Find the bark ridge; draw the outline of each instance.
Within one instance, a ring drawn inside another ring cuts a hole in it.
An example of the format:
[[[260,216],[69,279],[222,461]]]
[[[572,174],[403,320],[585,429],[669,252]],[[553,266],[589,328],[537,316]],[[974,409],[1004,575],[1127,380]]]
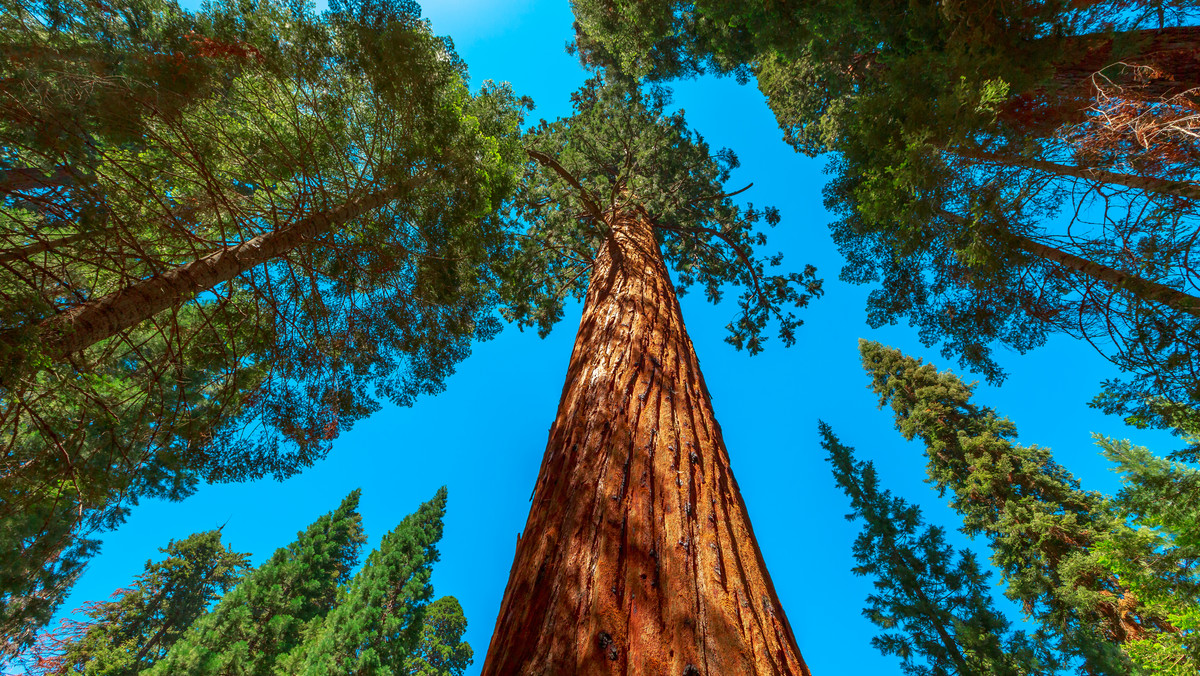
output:
[[[551,430],[524,534],[520,537],[509,581],[483,670],[485,676],[592,674],[719,676],[747,674],[809,676],[757,546],[674,290],[649,220],[633,211],[609,218],[609,237],[597,256],[556,420]]]

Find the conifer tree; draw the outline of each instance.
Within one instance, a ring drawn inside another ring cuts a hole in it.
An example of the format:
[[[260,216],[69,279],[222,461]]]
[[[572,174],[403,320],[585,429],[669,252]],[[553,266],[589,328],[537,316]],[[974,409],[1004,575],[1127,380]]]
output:
[[[1138,530],[1113,532],[1097,545],[1102,560],[1143,603],[1161,613],[1179,631],[1171,634],[1150,635],[1130,642],[1124,648],[1145,672],[1165,676],[1188,676],[1200,669],[1200,470],[1155,456],[1149,450],[1124,441],[1096,437],[1102,454],[1116,464],[1124,485],[1114,501],[1119,514],[1132,521]]]
[[[419,643],[406,659],[402,673],[406,676],[461,676],[473,661],[473,651],[470,645],[461,639],[467,628],[467,622],[460,604],[452,595],[437,599],[426,607]]]
[[[971,537],[985,535],[993,551],[992,561],[1007,580],[1006,594],[1039,622],[1045,631],[1057,633],[1061,651],[1083,659],[1089,674],[1129,674],[1129,664],[1120,644],[1179,631],[1160,612],[1142,602],[1119,577],[1104,567],[1097,545],[1106,535],[1130,530],[1099,494],[1081,489],[1076,478],[1055,462],[1047,449],[1015,444],[1016,426],[990,409],[971,403],[972,388],[953,375],[876,343],[860,341],[862,359],[882,406],[891,404],[897,428],[906,439],[919,438],[926,445],[929,479],[941,493],[951,492],[951,506],[963,516],[963,531]]]
[[[573,97],[573,116],[539,124],[528,133],[529,171],[513,210],[528,226],[512,264],[509,318],[547,330],[561,314],[563,296],[587,296],[561,399],[482,673],[489,676],[553,673],[672,674],[808,674],[759,552],[681,313],[666,262],[674,265],[681,289],[699,283],[712,301],[732,282],[744,289],[728,341],[755,353],[762,348],[764,328],[773,319],[785,344],[792,342],[798,321],[790,311],[821,291],[813,272],[767,275],[780,258],[755,255],[766,237],[753,226],[761,218],[774,225],[777,212],[736,207],[724,186],[737,159],[730,151],[712,152],[679,113],[666,113],[666,91],[644,91],[614,76],[592,78]]]
[[[48,644],[39,647],[51,653],[39,659],[30,673],[43,675],[60,674],[134,676],[164,656],[178,638],[210,605],[233,587],[248,566],[246,555],[229,550],[222,544],[219,529],[195,534],[178,541],[173,541],[160,550],[167,555],[162,561],[146,563],[144,572],[136,578],[131,587],[119,590],[112,600],[88,605],[85,614],[87,618],[68,640],[62,641],[51,631]]]
[[[1009,621],[994,608],[988,589],[989,572],[981,568],[969,549],[955,553],[946,542],[941,528],[924,525],[919,508],[880,489],[872,463],[856,461],[853,449],[842,444],[823,421],[819,429],[836,481],[850,499],[852,511],[846,519],[864,521],[863,530],[854,544],[855,574],[873,577],[875,590],[862,614],[887,632],[872,639],[872,644],[884,654],[901,657],[905,673],[923,676],[1028,675],[1054,675],[1066,666],[1063,659],[1045,646],[1044,637],[1009,631]]]
[[[238,674],[271,675],[279,657],[299,646],[314,621],[319,623],[334,606],[340,585],[345,583],[356,563],[364,537],[357,508],[360,493],[356,490],[344,499],[337,509],[323,516],[299,534],[294,542],[276,551],[270,559],[251,572],[210,611],[195,621],[164,657],[144,673],[155,675],[180,674]]]
[[[332,674],[376,674],[380,676],[402,676],[408,658],[414,654],[422,637],[424,615],[433,590],[430,580],[432,565],[439,559],[436,544],[442,537],[447,490],[443,486],[431,500],[409,515],[392,531],[384,536],[378,549],[371,553],[363,567],[338,593],[337,605],[323,618],[319,632],[313,632],[297,653],[288,657],[291,673],[321,676]]]

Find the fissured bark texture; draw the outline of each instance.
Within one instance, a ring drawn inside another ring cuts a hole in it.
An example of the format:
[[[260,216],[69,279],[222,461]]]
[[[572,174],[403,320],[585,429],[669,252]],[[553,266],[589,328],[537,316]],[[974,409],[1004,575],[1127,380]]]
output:
[[[556,420],[551,429],[526,528],[519,540],[506,592],[483,669],[484,676],[599,674],[665,676],[809,675],[757,546],[670,279],[649,222],[628,212],[610,222],[611,236],[597,257]]]

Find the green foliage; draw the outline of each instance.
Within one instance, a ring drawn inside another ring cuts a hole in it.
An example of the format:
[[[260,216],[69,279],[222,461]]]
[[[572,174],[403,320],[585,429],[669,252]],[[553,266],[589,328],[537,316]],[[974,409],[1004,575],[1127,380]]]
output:
[[[1101,561],[1147,606],[1162,614],[1180,632],[1168,635],[1151,635],[1128,644],[1125,651],[1148,673],[1177,674],[1194,673],[1200,666],[1196,658],[1200,653],[1200,471],[1156,456],[1146,449],[1130,443],[1097,436],[1097,441],[1104,456],[1116,465],[1115,471],[1121,473],[1123,486],[1115,501],[1117,510],[1139,528],[1134,532],[1113,534],[1096,546],[1102,551]]]
[[[901,657],[904,673],[925,676],[992,674],[997,675],[1056,674],[1067,665],[1061,655],[1046,646],[1046,637],[1039,632],[1029,638],[1021,631],[1009,632],[1009,622],[993,606],[988,589],[989,573],[980,567],[971,551],[954,552],[945,541],[942,529],[934,526],[925,527],[918,508],[880,488],[872,463],[855,461],[853,449],[842,444],[823,421],[820,430],[836,481],[851,500],[852,513],[847,515],[848,520],[862,519],[865,528],[854,544],[855,574],[874,577],[875,592],[867,598],[868,606],[862,613],[883,630],[893,630],[873,638],[871,643],[884,654]]]
[[[299,534],[296,541],[276,551],[270,559],[251,572],[212,609],[194,622],[164,657],[144,673],[150,674],[272,674],[278,658],[302,643],[309,623],[321,620],[334,607],[340,586],[348,580],[357,560],[360,547],[365,538],[357,510],[359,491],[354,491],[335,510],[323,516]]]
[[[444,597],[432,602],[431,570],[438,557],[436,545],[442,535],[447,491],[444,487],[386,536],[351,578],[364,537],[357,509],[359,491],[352,492],[335,511],[323,516],[263,564],[243,577],[247,556],[224,549],[217,531],[204,532],[168,545],[164,562],[149,563],[132,588],[119,590],[112,601],[86,605],[87,622],[65,621],[63,630],[42,634],[25,669],[33,676],[168,674],[369,674],[405,676],[460,676],[473,659],[472,648],[461,639],[468,625],[457,599]]]
[[[1200,292],[1189,273],[1198,229],[1194,138],[1167,132],[1193,113],[1197,76],[1189,64],[1197,41],[1195,4],[1181,1],[1027,2],[952,3],[824,0],[800,3],[749,3],[726,0],[576,0],[577,44],[586,60],[654,79],[714,72],[754,73],[789,143],[810,156],[833,151],[826,205],[840,217],[832,226],[835,241],[848,260],[842,279],[876,285],[868,300],[868,323],[877,327],[908,319],[927,345],[941,344],[945,355],[999,383],[1004,374],[991,354],[995,343],[1023,352],[1041,345],[1058,331],[1090,341],[1132,376],[1106,409],[1144,417],[1146,400],[1166,399],[1195,410],[1200,400],[1197,388]],[[1068,265],[1033,251],[1028,243],[1052,245],[1093,265]],[[1184,291],[1189,311],[1144,288],[1147,281]],[[1120,279],[1097,275],[1096,264],[1111,268]]]
[[[461,676],[473,661],[473,651],[469,644],[461,641],[467,627],[467,622],[460,604],[453,596],[447,596],[437,599],[426,607],[420,640],[415,648],[405,660],[403,673],[409,676]]]
[[[877,343],[860,342],[864,365],[882,405],[889,404],[896,415],[896,427],[908,439],[919,438],[925,443],[929,477],[941,494],[951,492],[951,506],[963,516],[963,532],[970,536],[985,535],[1007,588],[1005,593],[1057,640],[1057,648],[1069,657],[1082,658],[1091,673],[1129,674],[1128,660],[1118,647],[1122,642],[1174,631],[1154,605],[1141,604],[1124,580],[1107,569],[1100,542],[1112,539],[1129,544],[1132,531],[1101,495],[1080,489],[1078,482],[1041,447],[1015,445],[1016,426],[988,408],[971,403],[972,388],[954,376]]]
[[[565,296],[584,297],[591,263],[606,240],[610,220],[626,214],[646,218],[653,227],[667,262],[677,271],[679,292],[700,284],[710,302],[720,301],[727,285],[741,286],[740,315],[729,327],[729,343],[757,354],[762,348],[767,323],[775,322],[781,341],[790,346],[800,321],[789,308],[804,306],[822,291],[813,267],[807,266],[802,273],[768,274],[768,269],[781,265],[782,255],[756,256],[756,250],[766,244],[766,235],[754,227],[760,220],[773,227],[780,220],[776,209],[736,206],[724,186],[739,161],[730,150],[713,151],[700,135],[688,129],[682,112],[668,113],[669,93],[658,86],[645,91],[623,79],[596,76],[572,96],[574,115],[552,122],[543,121],[526,133],[531,154],[524,185],[509,214],[527,226],[519,238],[522,245],[506,267],[505,316],[523,326],[537,326],[544,335],[561,316]],[[579,184],[578,189],[563,178],[564,172]]]
[[[386,400],[403,406],[438,390],[473,341],[495,335],[496,280],[487,263],[506,254],[509,238],[492,212],[513,191],[519,169],[521,104],[506,87],[489,84],[472,96],[464,67],[447,42],[433,35],[413,2],[342,3],[318,17],[310,3],[218,2],[193,15],[164,0],[10,2],[0,7],[6,41],[0,126],[0,424],[6,466],[19,468],[0,479],[0,545],[9,553],[0,569],[0,623],[9,649],[26,644],[50,615],[97,544],[89,535],[114,526],[141,497],[183,498],[201,481],[236,481],[263,476],[288,477],[323,456],[334,438]],[[211,253],[382,192],[392,191],[383,206],[302,243],[265,265],[244,269],[233,281],[178,299],[173,308],[57,362],[41,351],[43,322]]]
[[[246,555],[228,550],[220,541],[220,532],[215,530],[192,535],[182,540],[169,542],[161,551],[168,556],[160,562],[147,562],[144,570],[130,588],[119,590],[113,600],[90,605],[86,612],[85,631],[57,648],[57,654],[43,673],[120,676],[134,676],[161,658],[196,618],[205,612],[210,604],[231,589],[247,567]]]
[[[430,580],[432,565],[439,559],[436,545],[442,535],[447,490],[443,486],[436,495],[384,537],[378,549],[371,553],[362,569],[339,591],[337,605],[324,618],[319,632],[314,630],[296,654],[287,657],[292,668],[284,672],[322,676],[329,674],[375,674],[386,676],[405,674],[404,666],[422,639],[424,612],[433,592]]]

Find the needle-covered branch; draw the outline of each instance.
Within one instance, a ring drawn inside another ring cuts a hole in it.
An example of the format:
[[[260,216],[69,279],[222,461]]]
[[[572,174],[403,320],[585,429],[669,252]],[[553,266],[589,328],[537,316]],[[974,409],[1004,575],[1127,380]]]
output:
[[[790,308],[802,307],[822,290],[811,265],[801,273],[768,276],[766,269],[781,264],[780,255],[762,257],[755,253],[767,240],[755,227],[761,220],[773,226],[780,220],[776,210],[736,206],[731,199],[751,186],[730,192],[723,189],[738,161],[728,150],[712,151],[700,135],[688,129],[680,113],[668,113],[669,94],[659,87],[642,91],[625,82],[612,83],[596,76],[574,95],[575,113],[569,118],[540,124],[529,131],[530,173],[509,217],[526,227],[522,242],[573,242],[597,253],[608,239],[608,221],[622,213],[636,210],[651,221],[667,261],[677,270],[680,292],[699,283],[710,300],[718,303],[730,283],[744,289],[738,317],[729,326],[731,344],[755,353],[762,349],[764,328],[773,320],[784,343],[791,344],[799,322]],[[563,291],[560,279],[571,278],[573,297],[580,298],[590,278],[587,270],[553,255],[553,247],[519,247],[510,265],[507,316],[522,325],[537,326],[545,333],[561,314]]]

